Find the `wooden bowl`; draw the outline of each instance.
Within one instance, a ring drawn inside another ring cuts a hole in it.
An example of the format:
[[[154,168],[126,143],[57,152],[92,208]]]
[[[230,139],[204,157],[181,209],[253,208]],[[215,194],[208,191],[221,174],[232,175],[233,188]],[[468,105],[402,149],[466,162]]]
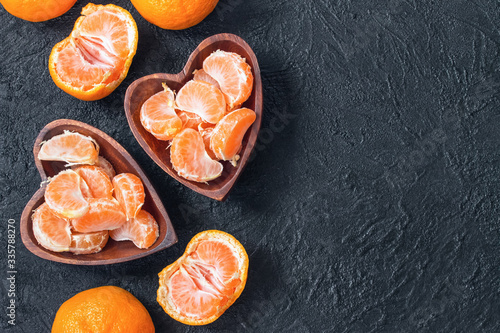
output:
[[[246,165],[254,147],[261,124],[263,105],[262,85],[259,66],[255,55],[249,45],[241,38],[232,34],[218,34],[204,40],[191,54],[183,70],[177,74],[169,74],[159,73],[146,76],[134,81],[127,89],[124,102],[125,113],[130,127],[133,134],[141,146],[154,161],[158,165],[173,178],[189,188],[208,197],[221,201],[226,198]],[[173,170],[170,160],[169,142],[157,140],[154,136],[145,130],[140,121],[140,110],[143,104],[149,97],[162,90],[162,83],[165,82],[172,90],[177,91],[188,81],[192,79],[194,70],[202,68],[203,60],[218,49],[237,53],[246,59],[251,67],[254,78],[254,86],[250,97],[242,106],[256,111],[256,119],[244,137],[237,167],[233,167],[229,162],[223,162],[224,169],[220,177],[207,183],[200,183],[187,180],[181,177]]]
[[[124,262],[137,259],[167,248],[177,242],[177,237],[166,211],[153,186],[143,171],[127,151],[115,140],[103,132],[87,124],[73,120],[61,119],[47,124],[40,132],[35,142],[33,151],[36,165],[42,179],[43,185],[36,192],[24,208],[20,222],[21,238],[28,250],[41,258],[58,262],[77,265],[100,265]],[[117,174],[125,172],[132,173],[138,176],[143,181],[146,197],[143,208],[154,216],[159,226],[160,233],[156,242],[149,249],[139,249],[130,241],[123,241],[117,242],[110,239],[102,251],[94,254],[76,255],[69,252],[53,252],[40,246],[34,236],[32,226],[32,212],[44,202],[44,195],[48,177],[52,177],[65,168],[65,162],[41,161],[38,157],[41,142],[45,141],[58,134],[62,134],[64,130],[74,131],[91,137],[96,140],[100,147],[99,154],[108,160],[113,166]]]

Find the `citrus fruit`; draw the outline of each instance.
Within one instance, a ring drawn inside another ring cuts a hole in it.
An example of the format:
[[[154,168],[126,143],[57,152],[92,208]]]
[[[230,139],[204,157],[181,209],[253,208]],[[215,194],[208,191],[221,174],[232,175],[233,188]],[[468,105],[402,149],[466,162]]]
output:
[[[163,85],[164,90],[155,94],[145,101],[140,110],[140,119],[141,123],[145,129],[159,140],[171,140],[182,128],[182,121],[175,112],[175,100],[174,94],[164,83]]]
[[[86,180],[81,179],[80,184],[80,189],[84,198],[91,198],[93,197],[92,192],[91,192],[89,187],[85,181]]]
[[[218,82],[212,77],[208,74],[202,69],[198,69],[200,70],[195,70],[193,74],[194,74],[193,80],[198,81],[203,81],[212,84],[218,88],[219,90],[220,88],[220,86]]]
[[[197,115],[197,114],[180,110],[177,110],[176,112],[178,116],[182,121],[182,128],[188,128],[197,129],[198,125],[203,122],[203,119]]]
[[[127,74],[137,47],[138,35],[136,23],[128,11],[120,7],[110,4],[105,6],[89,3],[82,9],[81,16],[76,22],[70,36],[55,45],[50,55],[49,62],[49,71],[56,85],[64,91],[77,98],[88,101],[98,100],[107,96],[123,81]]]
[[[80,175],[80,176],[88,186],[92,198],[105,198],[112,199],[113,187],[110,179],[106,173],[101,167],[85,165],[74,168],[74,171]]]
[[[170,156],[173,169],[182,177],[186,179],[198,182],[206,182],[215,179],[221,175],[223,168],[222,164],[216,161],[212,160],[205,150],[205,145],[202,137],[200,133],[192,129],[187,128],[180,132],[172,141]]]
[[[73,232],[71,236],[71,244],[68,250],[74,254],[91,254],[99,252],[103,249],[107,242],[109,238],[109,232],[106,230],[102,231],[87,233],[83,233]]]
[[[213,124],[205,123],[200,123],[198,126],[198,131],[201,135],[203,139],[205,145],[205,149],[208,155],[214,160],[219,160],[215,154],[210,147],[210,140],[214,129],[214,125]]]
[[[116,173],[111,163],[102,156],[99,156],[97,162],[96,161],[95,165],[102,168],[107,175],[108,175],[109,179],[112,179],[116,174]]]
[[[141,302],[130,293],[122,288],[111,286],[105,286],[86,290],[79,293],[69,299],[61,305],[56,314],[52,327],[51,333],[87,332],[100,333],[154,333],[155,329],[151,318],[148,312]]]
[[[76,132],[64,131],[64,134],[57,135],[42,143],[38,156],[39,160],[59,161],[63,161],[69,164],[93,164],[98,161],[99,147],[95,140],[89,137]]]
[[[210,149],[214,152],[216,157],[221,160],[230,161],[235,166],[239,157],[237,154],[240,150],[243,138],[247,130],[257,118],[255,112],[247,108],[243,108],[231,112],[225,116],[222,120],[218,122],[213,131],[210,138]]]
[[[60,16],[65,13],[75,4],[76,0],[4,0],[0,0],[1,5],[2,4],[6,11],[15,16],[22,19],[33,22],[39,22],[49,20]]]
[[[126,219],[128,220],[137,216],[137,215],[144,203],[145,199],[145,193],[143,184],[140,178],[130,173],[122,173],[114,176],[112,183],[113,183],[115,196],[118,201],[122,207],[126,215]]]
[[[95,198],[88,198],[89,208],[87,213],[81,217],[77,218],[71,220],[71,224],[76,231],[83,233],[93,232],[105,230],[110,230],[118,228],[126,222],[126,217],[119,203],[115,199]]]
[[[217,81],[229,107],[231,109],[247,100],[251,94],[253,86],[253,76],[250,67],[243,57],[236,53],[217,50],[208,56],[203,63],[203,70],[209,75]]]
[[[162,270],[159,274],[159,287],[157,293],[157,300],[167,314],[176,320],[189,325],[203,325],[213,322],[223,314],[235,301],[240,295],[244,288],[247,278],[249,258],[244,248],[232,235],[216,230],[208,230],[194,236],[187,246],[183,255],[173,263]]]
[[[80,188],[81,178],[77,173],[71,170],[64,170],[52,178],[46,188],[44,196],[47,204],[58,216],[68,218],[77,218],[86,214],[89,209],[89,205],[83,196]]]
[[[148,21],[164,29],[177,30],[185,29],[193,26],[199,23],[213,11],[218,2],[218,0],[138,0],[131,0],[134,6],[141,15]]]
[[[70,221],[66,219],[62,218],[55,215],[46,203],[42,203],[34,212],[32,216],[33,228],[33,234],[40,245],[49,250],[59,252],[68,251],[71,241]]]
[[[120,241],[131,240],[138,248],[145,249],[153,245],[159,235],[159,228],[157,223],[153,216],[144,210],[140,210],[136,217],[129,220],[123,225],[120,228],[110,231],[110,237],[116,241]]]
[[[204,121],[215,124],[225,115],[226,105],[224,96],[220,90],[213,85],[203,81],[196,81],[190,80],[180,89],[176,97],[176,104],[178,109],[196,114],[201,117]]]

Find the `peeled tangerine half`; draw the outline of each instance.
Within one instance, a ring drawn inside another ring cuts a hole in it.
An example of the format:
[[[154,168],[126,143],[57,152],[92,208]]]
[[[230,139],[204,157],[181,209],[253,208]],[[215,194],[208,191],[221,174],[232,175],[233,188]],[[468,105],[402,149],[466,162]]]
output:
[[[98,161],[99,147],[95,140],[90,137],[82,135],[83,134],[68,131],[64,131],[64,134],[57,135],[42,143],[38,156],[39,160],[54,161],[63,161],[69,164],[94,164]]]
[[[239,241],[229,234],[215,230],[208,230],[195,235],[188,245],[183,255],[176,261],[162,270],[159,274],[159,288],[157,292],[157,300],[167,314],[176,320],[189,325],[203,325],[213,322],[223,314],[235,301],[244,289],[247,278],[249,260],[246,251]]]
[[[201,117],[204,121],[215,124],[224,116],[226,109],[226,104],[224,96],[220,90],[212,84],[202,81],[198,81],[190,80],[180,89],[176,97],[176,105],[178,109],[196,114]]]
[[[66,218],[78,218],[85,215],[89,209],[89,204],[82,194],[80,183],[83,181],[77,173],[71,170],[66,170],[61,172],[52,178],[46,188],[44,196],[47,204],[56,215]]]
[[[116,241],[123,241],[130,240],[139,248],[144,249],[148,248],[154,244],[159,235],[159,228],[157,223],[153,216],[144,210],[141,210],[136,217],[129,220],[123,225],[120,228],[110,231],[110,237]]]
[[[71,244],[68,250],[74,254],[90,254],[100,252],[104,247],[106,245],[109,238],[109,232],[106,230],[97,232],[83,233],[73,232],[71,236]]]
[[[69,37],[55,45],[50,55],[49,62],[49,71],[56,85],[69,94],[80,99],[90,101],[101,99],[109,95],[123,80],[126,76],[137,48],[138,34],[136,23],[128,11],[120,7],[111,4],[103,6],[89,3],[81,11],[82,16],[78,18]]]
[[[216,125],[211,134],[210,139],[210,148],[218,159],[222,160],[229,161],[235,166],[239,156],[237,155],[240,150],[243,138],[246,132],[256,119],[256,115],[254,111],[247,108],[243,108],[234,111],[228,114]]]
[[[216,161],[212,160],[205,150],[205,144],[200,133],[192,129],[188,128],[178,134],[172,141],[170,156],[173,169],[182,177],[186,179],[198,182],[206,182],[214,179],[220,176],[223,170],[222,164]]]
[[[183,123],[181,119],[175,112],[175,97],[173,92],[164,84],[162,84],[164,90],[155,94],[145,101],[140,110],[140,120],[142,125],[145,129],[159,140],[170,140],[182,129]]]
[[[68,251],[71,244],[71,236],[70,223],[68,219],[62,218],[55,215],[46,203],[44,203],[37,208],[32,216],[33,226],[33,234],[40,245],[49,250],[59,252]]]

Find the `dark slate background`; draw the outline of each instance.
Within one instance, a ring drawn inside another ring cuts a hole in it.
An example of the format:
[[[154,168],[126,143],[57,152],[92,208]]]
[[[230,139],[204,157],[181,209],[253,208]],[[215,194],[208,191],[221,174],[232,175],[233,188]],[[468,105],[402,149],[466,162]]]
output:
[[[41,182],[32,157],[32,146],[38,132],[47,122],[64,117],[84,121],[110,134],[133,155],[154,183],[178,233],[179,244],[152,256],[127,263],[101,267],[78,267],[44,261],[25,250],[17,233],[17,326],[9,326],[3,309],[0,322],[1,332],[48,332],[59,305],[79,291],[103,285],[117,285],[130,291],[148,308],[158,332],[500,332],[500,272],[499,169],[500,8],[498,1],[381,1],[221,0],[215,11],[198,26],[182,31],[165,31],[146,22],[128,1],[112,1],[132,12],[139,29],[138,50],[127,78],[111,96],[96,102],[81,102],[56,88],[46,67],[52,46],[69,34],[81,9],[88,1],[80,0],[67,14],[45,23],[29,23],[13,17],[0,8],[1,211],[2,309],[6,308],[6,220],[12,217],[18,224],[21,211]],[[131,135],[123,110],[123,97],[129,84],[142,76],[158,72],[178,73],[192,50],[207,36],[227,31],[243,37],[253,48],[261,66],[265,99],[263,124],[255,158],[247,167],[228,200],[222,203],[203,197],[178,184],[153,163]],[[206,229],[219,229],[233,234],[246,248],[251,259],[247,287],[237,302],[215,323],[202,327],[188,327],[168,317],[156,301],[157,273],[180,256],[191,237]]]

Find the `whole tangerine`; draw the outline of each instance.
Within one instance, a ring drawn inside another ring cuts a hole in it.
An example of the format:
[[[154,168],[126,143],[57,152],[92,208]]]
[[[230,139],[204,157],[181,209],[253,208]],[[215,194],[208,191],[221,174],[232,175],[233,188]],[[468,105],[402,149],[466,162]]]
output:
[[[15,16],[22,19],[33,22],[37,22],[46,21],[60,16],[67,12],[76,2],[76,0],[0,0],[1,5],[2,4],[6,11]]]

